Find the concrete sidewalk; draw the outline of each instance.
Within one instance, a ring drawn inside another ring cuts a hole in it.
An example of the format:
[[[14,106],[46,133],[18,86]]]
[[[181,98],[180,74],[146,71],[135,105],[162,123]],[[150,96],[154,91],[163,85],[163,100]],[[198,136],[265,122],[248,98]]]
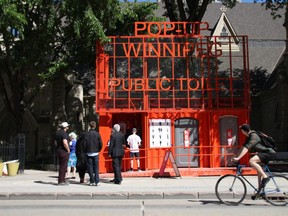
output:
[[[215,191],[215,185],[220,176],[198,177],[168,177],[164,178],[142,177],[124,177],[121,185],[116,185],[110,182],[112,176],[105,174],[100,175],[100,186],[89,186],[88,183],[80,184],[78,175],[76,179],[69,179],[69,186],[57,186],[57,180],[58,172],[33,170],[25,170],[24,173],[13,176],[4,176],[0,177],[0,199],[10,200],[21,199],[204,199],[212,199],[216,198]],[[248,176],[249,179],[256,184],[256,176]],[[88,174],[85,175],[86,181],[89,180]],[[247,186],[248,192],[249,194],[249,189]]]

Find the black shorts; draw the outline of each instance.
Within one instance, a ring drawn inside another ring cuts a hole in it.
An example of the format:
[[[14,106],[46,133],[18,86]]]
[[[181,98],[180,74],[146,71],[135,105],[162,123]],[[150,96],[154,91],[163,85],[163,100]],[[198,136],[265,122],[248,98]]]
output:
[[[270,153],[272,152],[264,153],[258,152],[257,155],[262,163],[267,164],[270,162],[268,161],[274,160],[276,157],[276,153]]]
[[[135,156],[137,158],[139,158],[139,154],[140,156],[139,152],[130,152],[130,158],[133,158]]]

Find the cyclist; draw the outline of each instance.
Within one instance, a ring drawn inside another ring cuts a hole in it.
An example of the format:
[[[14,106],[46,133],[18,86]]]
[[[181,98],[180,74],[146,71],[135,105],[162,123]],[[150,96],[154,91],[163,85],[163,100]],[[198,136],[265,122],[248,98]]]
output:
[[[238,156],[233,158],[234,161],[239,161],[248,151],[252,153],[256,153],[255,155],[250,158],[249,162],[251,166],[255,169],[256,169],[258,176],[258,189],[257,193],[259,194],[262,189],[268,183],[270,179],[263,170],[260,164],[259,163],[267,164],[269,161],[275,159],[275,155],[276,153],[274,149],[265,147],[261,144],[261,140],[254,130],[251,130],[250,125],[246,124],[244,124],[239,127],[244,135],[247,136],[246,140]]]

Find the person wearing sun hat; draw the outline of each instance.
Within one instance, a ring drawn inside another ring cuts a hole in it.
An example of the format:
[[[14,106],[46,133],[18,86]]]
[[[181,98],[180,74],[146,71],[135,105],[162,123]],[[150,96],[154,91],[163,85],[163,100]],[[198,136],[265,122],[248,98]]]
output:
[[[65,181],[65,177],[68,164],[69,155],[70,151],[69,142],[69,137],[67,133],[68,127],[69,129],[69,125],[67,122],[63,122],[59,125],[60,129],[56,131],[55,138],[55,142],[57,150],[57,154],[59,165],[58,181],[58,185],[67,185],[69,184]]]

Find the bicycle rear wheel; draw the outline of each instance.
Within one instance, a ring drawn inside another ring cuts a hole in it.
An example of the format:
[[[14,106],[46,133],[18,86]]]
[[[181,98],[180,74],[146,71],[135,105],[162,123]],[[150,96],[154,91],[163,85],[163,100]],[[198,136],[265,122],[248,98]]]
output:
[[[215,192],[217,197],[220,201],[221,202],[227,205],[237,205],[241,203],[244,199],[247,191],[246,186],[243,180],[239,177],[235,175],[227,174],[229,175],[225,175],[218,179],[218,180],[215,187]]]
[[[272,178],[271,178],[269,182],[266,185],[264,189],[264,197],[267,202],[275,206],[284,206],[288,204],[288,178],[282,175],[277,174]]]

